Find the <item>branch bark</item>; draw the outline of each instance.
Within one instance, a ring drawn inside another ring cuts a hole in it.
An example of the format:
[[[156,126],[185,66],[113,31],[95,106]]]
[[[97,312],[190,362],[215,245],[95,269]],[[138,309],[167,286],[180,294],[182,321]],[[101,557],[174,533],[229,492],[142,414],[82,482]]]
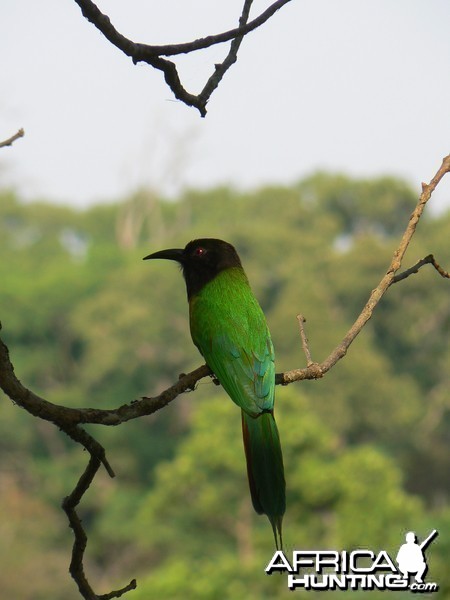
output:
[[[177,99],[198,109],[202,117],[206,116],[206,105],[212,94],[219,84],[226,72],[237,59],[238,50],[244,36],[262,25],[291,0],[277,0],[272,4],[255,19],[248,21],[251,7],[253,0],[245,0],[237,28],[217,34],[208,36],[184,43],[160,45],[152,45],[134,42],[122,34],[116,29],[107,15],[103,14],[92,0],[75,0],[81,10],[84,17],[89,21],[115,46],[132,59],[133,63],[144,62],[163,72],[165,80]],[[163,57],[180,55],[206,49],[218,44],[230,41],[232,40],[229,53],[223,63],[215,66],[215,70],[206,83],[202,91],[197,95],[189,93],[182,84],[175,63]]]
[[[107,600],[120,597],[137,586],[135,578],[126,586],[119,590],[113,591],[103,595],[98,596],[93,590],[85,574],[83,561],[88,539],[81,520],[77,514],[76,509],[82,498],[89,488],[103,461],[92,452],[90,459],[86,468],[72,492],[62,501],[62,507],[66,514],[74,534],[74,542],[72,552],[72,557],[69,568],[70,573],[77,584],[81,595],[87,600]],[[94,446],[99,446],[95,440],[91,437]],[[104,455],[104,450],[100,447],[102,451],[102,455]]]
[[[89,434],[83,429],[82,424],[118,425],[127,421],[154,413],[164,407],[184,392],[195,389],[196,384],[200,379],[213,374],[205,364],[190,373],[181,375],[176,383],[154,397],[145,397],[114,409],[72,408],[54,404],[39,396],[24,386],[15,375],[7,346],[0,338],[0,387],[14,402],[35,417],[51,421],[77,443],[83,446],[90,454],[89,463],[73,491],[63,500],[63,506],[75,535],[70,570],[83,598],[87,600],[106,600],[119,597],[136,587],[136,580],[132,581],[122,589],[102,595],[96,595],[85,576],[83,562],[87,538],[77,513],[76,508],[89,487],[102,464],[110,476],[114,478],[114,472],[107,460],[104,448]],[[402,281],[426,264],[432,264],[442,277],[449,278],[449,273],[440,266],[431,254],[398,275],[406,250],[413,236],[426,204],[444,175],[450,171],[450,155],[444,158],[441,166],[429,184],[422,184],[422,193],[384,276],[373,291],[358,317],[343,339],[321,363],[312,362],[309,352],[302,317],[297,317],[308,366],[276,374],[276,384],[286,385],[304,379],[316,379],[322,377],[340,360],[345,356],[349,347],[371,317],[380,300],[392,284]]]
[[[25,133],[23,128],[21,128],[13,135],[7,139],[3,141],[0,141],[0,148],[10,146],[18,139],[24,136]]]
[[[393,279],[393,283],[396,283],[405,279],[411,275],[418,273],[419,269],[423,266],[427,264],[431,264],[440,275],[444,278],[450,278],[450,273],[444,270],[435,259],[433,254],[430,254],[418,261],[410,268],[397,275]]]
[[[395,279],[395,273],[400,267],[405,254],[426,205],[437,186],[446,173],[450,173],[450,154],[444,158],[440,167],[429,184],[422,183],[422,191],[417,204],[409,220],[405,231],[398,247],[395,251],[386,273],[377,286],[371,293],[368,300],[354,323],[341,342],[322,363],[301,369],[296,369],[277,375],[277,383],[287,384],[304,379],[314,379],[322,376],[328,371],[342,358],[346,355],[349,347],[371,317],[375,308],[390,286],[406,277]]]

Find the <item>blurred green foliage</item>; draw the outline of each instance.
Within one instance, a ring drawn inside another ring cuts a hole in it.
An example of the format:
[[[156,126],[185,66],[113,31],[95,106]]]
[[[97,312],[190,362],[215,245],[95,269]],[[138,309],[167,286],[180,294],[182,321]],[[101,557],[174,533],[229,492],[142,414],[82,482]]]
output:
[[[179,246],[196,237],[221,237],[235,244],[271,327],[279,372],[304,365],[296,315],[303,313],[314,360],[323,360],[347,331],[385,270],[414,205],[416,196],[404,182],[393,178],[363,180],[318,173],[290,187],[268,187],[244,194],[228,188],[185,192],[178,201],[166,201],[143,189],[118,205],[97,206],[83,211],[41,203],[25,204],[10,191],[0,193],[0,318],[16,372],[26,385],[55,403],[71,406],[117,407],[142,395],[156,394],[203,361],[190,341],[184,285],[174,264],[141,262],[144,255],[161,248]],[[421,540],[435,527],[441,535],[428,551],[429,579],[440,584],[439,598],[450,595],[448,568],[450,519],[449,285],[428,266],[418,274],[392,287],[345,358],[322,380],[277,388],[277,416],[284,452],[288,490],[288,508],[284,525],[286,550],[330,548],[340,550],[364,547],[396,554],[406,531],[414,529]],[[248,492],[238,410],[218,386],[203,379],[194,393],[186,394],[155,415],[114,428],[89,427],[107,450],[118,477],[112,481],[102,472],[82,502],[81,514],[89,535],[87,571],[96,589],[110,590],[137,576],[139,588],[128,596],[134,599],[273,599],[288,596],[286,578],[263,573],[274,551],[269,522],[253,513]],[[2,396],[0,406],[0,587],[3,596],[20,600],[79,598],[67,572],[72,538],[58,505],[77,480],[87,456],[52,425],[32,418]],[[449,213],[421,221],[408,253],[405,268],[432,251],[444,266],[450,266],[450,217]]]

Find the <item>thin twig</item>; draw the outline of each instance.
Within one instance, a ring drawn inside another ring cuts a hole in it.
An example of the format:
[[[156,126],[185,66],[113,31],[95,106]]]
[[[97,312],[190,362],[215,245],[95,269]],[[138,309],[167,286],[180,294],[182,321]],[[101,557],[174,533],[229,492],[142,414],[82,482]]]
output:
[[[7,139],[3,141],[0,141],[0,148],[10,146],[18,139],[24,136],[25,133],[23,128],[20,128],[14,135]]]
[[[394,277],[392,283],[396,283],[405,279],[411,275],[418,273],[419,269],[423,266],[427,264],[431,264],[440,275],[444,278],[450,278],[450,273],[444,270],[434,258],[433,254],[430,254],[418,261],[411,267],[403,272],[399,274]]]
[[[244,37],[244,33],[232,39],[229,52],[223,62],[215,65],[215,70],[206,83],[203,89],[198,96],[200,101],[205,107],[214,90],[216,89],[226,72],[236,61],[239,48]],[[239,30],[242,30],[247,24],[253,0],[245,0],[241,16],[239,20]]]
[[[80,444],[89,452],[91,456],[96,458],[104,467],[110,477],[114,479],[115,474],[106,457],[105,449],[89,434],[85,430],[79,426],[69,427],[59,424],[62,430],[74,441]]]
[[[297,317],[302,344],[302,347],[305,354],[308,368],[313,364],[307,338],[305,331],[304,323],[306,323],[306,319],[300,314],[298,314]]]

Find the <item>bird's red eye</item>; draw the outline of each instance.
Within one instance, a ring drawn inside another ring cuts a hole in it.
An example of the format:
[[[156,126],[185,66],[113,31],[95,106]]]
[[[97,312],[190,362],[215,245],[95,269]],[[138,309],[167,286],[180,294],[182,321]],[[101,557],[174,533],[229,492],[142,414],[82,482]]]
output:
[[[196,257],[200,257],[206,254],[206,249],[202,247],[197,247],[194,252],[194,254]]]

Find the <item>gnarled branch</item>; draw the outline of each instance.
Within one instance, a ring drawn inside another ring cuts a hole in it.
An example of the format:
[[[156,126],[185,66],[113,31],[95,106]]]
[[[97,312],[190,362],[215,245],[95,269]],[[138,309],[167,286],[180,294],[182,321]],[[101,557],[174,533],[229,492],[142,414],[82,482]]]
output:
[[[122,34],[116,29],[107,15],[103,14],[91,0],[75,0],[85,17],[115,46],[132,59],[133,63],[144,62],[164,73],[165,80],[177,99],[198,109],[203,118],[206,114],[206,105],[211,95],[222,79],[225,73],[236,60],[238,50],[244,36],[262,25],[290,0],[277,0],[272,4],[255,19],[248,21],[251,7],[253,0],[245,0],[237,28],[217,34],[208,36],[184,43],[160,45],[153,45],[134,42]],[[215,70],[206,83],[202,91],[197,95],[189,93],[182,84],[175,63],[162,57],[189,53],[211,47],[232,40],[228,55],[222,63],[215,66]]]
[[[86,468],[72,492],[62,501],[62,507],[66,514],[74,534],[74,542],[72,552],[72,557],[69,568],[70,573],[77,584],[81,595],[87,600],[107,600],[120,597],[129,591],[136,588],[136,580],[134,579],[124,588],[98,596],[93,590],[89,583],[84,571],[83,559],[87,543],[87,537],[76,509],[83,496],[89,488],[103,461],[95,453],[91,452],[91,456]],[[104,450],[92,437],[92,446],[100,448],[104,458]],[[91,437],[85,432],[86,436]]]

